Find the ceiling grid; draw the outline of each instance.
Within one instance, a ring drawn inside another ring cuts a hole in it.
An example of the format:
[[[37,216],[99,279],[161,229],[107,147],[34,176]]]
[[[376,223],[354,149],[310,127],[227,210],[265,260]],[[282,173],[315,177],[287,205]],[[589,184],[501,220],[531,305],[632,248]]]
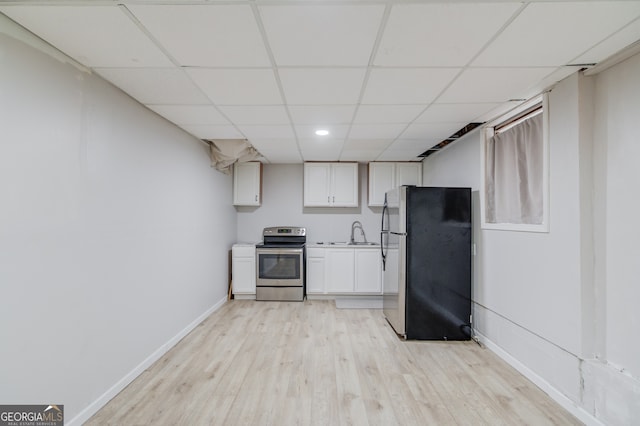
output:
[[[0,11],[80,64],[92,70],[151,109],[199,139],[247,139],[270,163],[299,163],[303,161],[420,161],[420,155],[472,122],[485,122],[531,97],[585,66],[595,65],[640,40],[640,0],[556,1],[333,0],[329,1],[297,0],[2,0]],[[330,131],[328,136],[315,136],[314,131],[321,128]]]

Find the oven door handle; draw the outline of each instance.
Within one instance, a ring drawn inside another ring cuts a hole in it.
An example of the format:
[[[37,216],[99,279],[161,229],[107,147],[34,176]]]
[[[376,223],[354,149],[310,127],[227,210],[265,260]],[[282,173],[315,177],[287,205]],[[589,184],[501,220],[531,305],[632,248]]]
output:
[[[303,253],[304,249],[302,248],[280,248],[273,247],[269,248],[257,248],[256,250],[256,254],[275,254],[273,253],[282,254],[298,254]]]

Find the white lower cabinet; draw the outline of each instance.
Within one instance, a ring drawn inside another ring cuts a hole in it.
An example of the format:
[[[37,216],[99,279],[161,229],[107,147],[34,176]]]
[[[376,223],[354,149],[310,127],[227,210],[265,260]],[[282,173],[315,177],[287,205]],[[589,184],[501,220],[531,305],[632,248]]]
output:
[[[382,293],[381,266],[381,256],[379,248],[377,249],[355,249],[355,292],[360,293]]]
[[[307,294],[324,294],[325,290],[325,249],[321,248],[308,248],[306,252],[306,272],[307,276],[306,287]]]
[[[232,291],[235,296],[251,296],[255,297],[256,289],[256,256],[255,245],[249,244],[235,244],[232,248]]]
[[[382,290],[381,281],[381,265],[379,247],[348,247],[334,248],[330,247],[322,248],[307,248],[307,295],[338,295],[381,294]]]
[[[327,293],[352,293],[354,290],[354,263],[355,261],[353,248],[345,248],[343,249],[327,249],[325,255],[325,275],[326,289]]]

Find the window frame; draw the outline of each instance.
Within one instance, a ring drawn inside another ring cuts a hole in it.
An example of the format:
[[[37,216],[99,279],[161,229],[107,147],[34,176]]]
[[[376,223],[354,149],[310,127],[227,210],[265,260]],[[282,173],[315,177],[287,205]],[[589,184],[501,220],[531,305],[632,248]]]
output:
[[[482,127],[481,136],[481,152],[480,156],[481,166],[480,203],[481,229],[494,230],[543,233],[548,233],[550,229],[549,222],[549,207],[550,201],[549,190],[549,108],[548,93],[543,93],[528,100],[504,114],[488,122]],[[541,224],[492,223],[486,221],[486,194],[487,190],[486,179],[486,146],[487,142],[495,133],[495,128],[502,126],[527,110],[541,103],[542,105],[543,127],[543,160],[542,185],[543,219]]]

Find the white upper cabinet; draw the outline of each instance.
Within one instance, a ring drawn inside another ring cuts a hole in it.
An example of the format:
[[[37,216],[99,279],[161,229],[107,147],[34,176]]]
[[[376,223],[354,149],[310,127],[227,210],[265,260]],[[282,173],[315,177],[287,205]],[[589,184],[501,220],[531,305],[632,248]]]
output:
[[[387,191],[402,185],[411,185],[422,186],[422,162],[370,162],[369,167],[368,194],[368,206],[382,206],[384,203],[384,196]]]
[[[395,188],[403,185],[411,185],[422,186],[422,162],[401,162],[399,163],[395,163]]]
[[[394,187],[395,181],[395,163],[385,162],[376,163],[372,162],[369,165],[368,192],[368,206],[382,206],[384,203],[384,197],[386,192]]]
[[[358,207],[358,163],[304,163],[304,207]]]
[[[233,204],[236,206],[261,206],[261,189],[262,191],[261,181],[262,163],[258,162],[247,162],[243,163],[235,163],[233,170]]]

